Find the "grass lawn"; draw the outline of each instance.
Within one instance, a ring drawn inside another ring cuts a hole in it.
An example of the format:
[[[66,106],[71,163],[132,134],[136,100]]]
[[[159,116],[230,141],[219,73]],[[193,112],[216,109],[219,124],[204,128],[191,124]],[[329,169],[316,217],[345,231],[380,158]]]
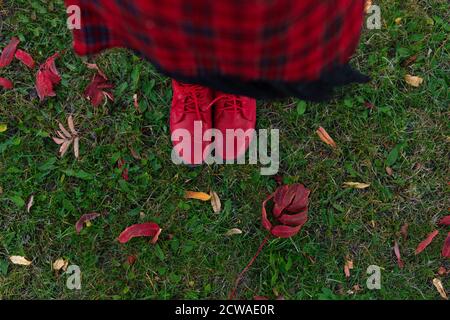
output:
[[[4,48],[13,35],[22,39],[21,48],[30,52],[39,64],[56,51],[68,50],[57,63],[63,81],[56,88],[57,96],[39,104],[34,87],[35,72],[16,62],[0,71],[0,76],[14,80],[14,90],[0,90],[0,122],[9,125],[0,137],[0,299],[226,299],[237,275],[249,261],[266,235],[260,223],[261,201],[277,187],[273,177],[261,176],[259,167],[250,165],[204,166],[193,169],[172,164],[168,121],[171,98],[170,80],[156,73],[150,64],[124,50],[108,51],[94,59],[115,85],[116,102],[94,109],[82,95],[93,74],[71,50],[71,36],[65,25],[65,10],[61,0],[8,0],[0,8],[0,47]],[[383,23],[382,30],[366,30],[352,64],[374,78],[369,85],[347,87],[337,92],[334,100],[327,103],[307,103],[306,111],[296,107],[299,101],[289,100],[258,104],[258,128],[280,128],[280,173],[285,183],[301,182],[312,190],[309,221],[300,234],[290,239],[271,239],[243,280],[238,294],[240,298],[252,299],[254,295],[273,297],[281,294],[287,299],[440,299],[432,281],[441,265],[450,270],[450,262],[439,254],[448,230],[442,227],[436,240],[420,255],[413,254],[417,244],[436,228],[437,219],[448,214],[449,200],[449,6],[446,0],[380,1]],[[69,114],[73,114],[81,135],[80,161],[70,153],[60,160],[57,147],[50,138],[57,128],[57,121],[64,122]],[[123,246],[115,239],[129,224],[155,221],[164,229],[157,246],[150,245],[147,239],[136,239]],[[52,272],[52,262],[61,257],[82,269],[82,290],[69,290],[66,286],[67,276]],[[222,200],[223,212],[215,215],[209,204],[182,198],[186,190],[206,191],[215,190]],[[90,212],[108,213],[77,235],[73,226],[81,215]],[[371,264],[381,267],[381,290],[368,290],[366,270]],[[325,127],[340,147],[334,151],[319,140],[315,132],[319,126]],[[367,182],[372,185],[366,190],[343,189],[342,184],[347,181]],[[8,258],[13,255],[25,256],[34,262],[28,267],[12,265]],[[406,73],[422,77],[425,81],[418,89],[404,82]],[[395,239],[399,243],[405,267],[400,270],[392,250]],[[123,180],[116,161],[121,158],[125,160],[129,169],[130,181]],[[345,277],[343,270],[347,255],[355,263],[349,279]],[[400,227],[409,223],[409,236],[406,241],[399,235]],[[240,228],[244,234],[229,237],[224,235],[230,228]],[[140,113],[132,106],[135,92],[140,96]],[[34,207],[27,213],[26,204],[29,195],[34,195]],[[416,54],[418,60],[404,68],[402,62]],[[450,290],[450,276],[441,278],[445,289]],[[126,262],[130,254],[138,258],[132,267]],[[142,156],[136,161],[130,151],[130,146]],[[360,285],[361,291],[351,294],[355,285]],[[385,171],[388,165],[393,169],[392,176]],[[365,105],[365,101],[374,105],[371,111]]]

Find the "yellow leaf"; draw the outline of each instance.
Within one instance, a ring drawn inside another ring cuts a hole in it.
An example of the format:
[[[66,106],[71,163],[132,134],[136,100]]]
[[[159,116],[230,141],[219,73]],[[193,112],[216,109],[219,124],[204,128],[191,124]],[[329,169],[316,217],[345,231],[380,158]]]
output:
[[[213,191],[210,192],[211,199],[211,203],[214,213],[219,213],[221,210],[221,201],[217,193]]]
[[[54,271],[60,271],[62,269],[64,271],[66,271],[68,266],[68,260],[64,260],[63,258],[59,258],[54,262],[52,266]]]
[[[333,148],[336,148],[337,146],[335,142],[327,132],[324,128],[320,127],[319,128],[316,132],[321,140],[325,143]]]
[[[408,74],[408,75],[405,76],[405,81],[410,85],[414,87],[420,87],[424,81],[423,78],[417,76],[413,76]]]
[[[345,182],[343,186],[349,188],[361,189],[365,189],[371,186],[370,185],[370,184],[365,183],[353,182]]]
[[[403,18],[399,17],[395,19],[395,23],[398,25],[400,25],[402,21],[402,19]]]
[[[185,196],[186,199],[194,199],[204,201],[208,201],[212,198],[211,197],[209,194],[202,192],[186,191]]]
[[[242,231],[241,230],[237,228],[232,228],[234,229],[231,229],[228,231],[227,232],[225,235],[227,236],[231,236],[235,235],[242,234]]]
[[[6,132],[8,128],[7,125],[8,124],[0,124],[0,133]]]
[[[33,263],[25,258],[26,257],[20,256],[10,256],[9,258],[12,263],[16,265],[28,266],[32,264]]]
[[[433,284],[436,288],[439,293],[443,299],[448,300],[448,296],[447,295],[440,279],[436,278],[433,279]]]

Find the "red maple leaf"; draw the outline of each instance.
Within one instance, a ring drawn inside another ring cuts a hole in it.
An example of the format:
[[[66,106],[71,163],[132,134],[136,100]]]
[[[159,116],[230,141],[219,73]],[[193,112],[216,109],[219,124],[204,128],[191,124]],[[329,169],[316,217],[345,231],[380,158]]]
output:
[[[59,53],[57,53],[52,56],[43,64],[40,67],[36,77],[36,89],[41,102],[47,97],[52,97],[57,95],[54,91],[54,85],[58,84],[61,80],[61,76],[59,74],[55,64],[55,59],[59,57]]]

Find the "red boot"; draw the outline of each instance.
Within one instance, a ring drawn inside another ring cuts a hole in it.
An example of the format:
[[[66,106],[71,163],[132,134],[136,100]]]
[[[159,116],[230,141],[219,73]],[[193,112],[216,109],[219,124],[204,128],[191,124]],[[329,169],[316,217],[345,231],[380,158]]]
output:
[[[211,89],[197,85],[183,84],[172,79],[173,94],[172,107],[170,115],[170,128],[172,135],[172,140],[174,147],[175,156],[179,157],[186,165],[198,165],[202,164],[204,160],[203,156],[208,143],[203,142],[203,136],[204,132],[212,127],[212,118],[211,103],[213,99],[213,93]]]
[[[251,98],[218,92],[215,105],[214,122],[215,128],[221,132],[223,136],[223,146],[219,145],[220,141],[216,141],[216,152],[224,161],[238,159],[244,156],[254,137],[254,131],[256,123],[256,100]],[[227,129],[239,134],[233,136],[227,135]],[[241,136],[236,130],[241,129]]]

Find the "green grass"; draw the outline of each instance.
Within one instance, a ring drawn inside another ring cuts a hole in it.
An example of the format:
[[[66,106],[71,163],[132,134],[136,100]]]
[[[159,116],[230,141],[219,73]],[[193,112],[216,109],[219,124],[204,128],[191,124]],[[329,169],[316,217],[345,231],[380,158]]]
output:
[[[15,81],[15,90],[0,91],[0,123],[8,123],[8,130],[0,135],[0,299],[115,299],[226,298],[236,276],[248,262],[266,234],[260,223],[260,202],[277,187],[273,178],[259,175],[259,166],[205,166],[193,169],[172,165],[168,120],[171,95],[170,80],[156,73],[150,64],[123,50],[109,51],[97,57],[96,61],[116,85],[116,102],[95,110],[83,97],[83,91],[93,74],[71,50],[71,36],[66,27],[62,0],[3,0],[0,46],[4,47],[12,36],[20,36],[24,48],[40,63],[56,51],[69,50],[57,63],[63,79],[57,90],[57,96],[39,104],[34,88],[34,73],[16,62],[0,71],[0,75]],[[446,229],[419,257],[414,255],[415,246],[435,227],[437,219],[448,213],[449,204],[449,47],[448,2],[444,0],[394,1],[374,1],[382,7],[383,29],[365,31],[353,64],[374,78],[369,85],[348,87],[337,92],[335,101],[319,104],[308,103],[305,114],[297,113],[297,100],[259,103],[258,128],[280,128],[281,174],[286,183],[302,182],[312,190],[309,222],[299,235],[287,240],[272,239],[245,277],[240,288],[239,297],[251,299],[255,295],[282,295],[289,299],[439,299],[432,282],[440,266],[450,267],[450,262],[439,256]],[[57,147],[50,139],[59,121],[64,121],[69,113],[73,113],[81,135],[81,160],[75,161],[72,153],[60,160],[57,156]],[[124,246],[114,240],[127,225],[154,220],[164,229],[160,242],[154,247],[144,239],[136,239]],[[79,291],[68,290],[65,285],[67,275],[54,275],[50,264],[60,256],[81,267],[83,288]],[[185,190],[209,191],[218,191],[224,206],[223,213],[215,215],[208,204],[184,200],[182,196]],[[74,225],[80,215],[94,211],[109,213],[77,236]],[[373,264],[382,267],[382,290],[366,290],[366,268]],[[316,137],[315,130],[320,126],[326,128],[340,146],[334,153]],[[125,158],[130,170],[130,182],[123,181],[115,164],[118,158]],[[361,191],[342,189],[344,181],[358,181],[372,183],[369,189]],[[7,259],[12,255],[23,255],[34,261],[31,267],[13,266]],[[406,267],[399,270],[392,252],[394,239],[398,239]],[[402,79],[408,73],[425,78],[421,88],[410,88]],[[355,266],[350,279],[346,280],[343,269],[346,256],[352,256]],[[385,171],[387,160],[394,147],[400,152],[390,160],[394,175],[389,177]],[[409,223],[409,239],[403,242],[398,234],[403,223]],[[139,93],[142,113],[137,113],[132,104],[133,93]],[[415,54],[419,55],[417,61],[409,67],[403,68],[400,62]],[[36,203],[28,214],[23,204],[32,193]],[[223,234],[234,227],[242,229],[244,234],[228,238]],[[357,283],[364,289],[354,296],[346,293]],[[130,156],[129,145],[143,155],[140,161]],[[127,256],[132,254],[139,258],[133,267],[126,265]],[[444,287],[450,290],[450,278],[442,277]],[[364,107],[364,101],[376,106],[371,112]],[[393,21],[402,16],[400,26]]]

